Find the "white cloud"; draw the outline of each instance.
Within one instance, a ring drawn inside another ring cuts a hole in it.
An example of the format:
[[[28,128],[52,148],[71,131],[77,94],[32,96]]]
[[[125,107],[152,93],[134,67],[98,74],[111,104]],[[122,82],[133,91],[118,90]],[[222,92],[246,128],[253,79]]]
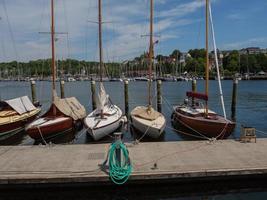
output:
[[[262,47],[267,46],[267,37],[260,37],[256,38],[252,38],[242,41],[235,42],[222,45],[221,44],[222,49],[239,49],[244,48],[250,46],[257,46]]]
[[[122,60],[137,56],[148,48],[148,38],[140,36],[148,33],[149,1],[145,0],[108,0],[103,2],[103,21],[114,22],[105,24],[103,26],[104,50],[105,60]],[[58,35],[59,40],[57,43],[57,54],[59,58],[66,57],[70,51],[72,57],[83,59],[95,60],[98,56],[97,46],[98,42],[97,31],[97,25],[87,21],[97,21],[97,0],[57,0],[55,8],[56,16],[56,31],[63,32],[68,31],[70,50],[68,48],[66,35]],[[14,37],[20,60],[26,60],[42,58],[46,56],[50,58],[50,36],[37,34],[40,31],[49,31],[50,27],[50,1],[46,0],[5,0],[7,7],[11,26],[14,33]],[[175,33],[174,29],[194,23],[197,19],[184,18],[189,14],[204,6],[204,0],[190,0],[189,2],[181,4],[179,0],[176,7],[169,9],[166,5],[169,0],[155,0],[156,5],[155,22],[155,34],[161,34],[160,43],[179,37],[179,32]],[[5,16],[2,16],[0,34],[4,43],[6,56],[0,56],[1,60],[12,60],[16,59],[12,45],[12,41],[9,34]],[[2,6],[0,2],[0,13],[3,13]]]

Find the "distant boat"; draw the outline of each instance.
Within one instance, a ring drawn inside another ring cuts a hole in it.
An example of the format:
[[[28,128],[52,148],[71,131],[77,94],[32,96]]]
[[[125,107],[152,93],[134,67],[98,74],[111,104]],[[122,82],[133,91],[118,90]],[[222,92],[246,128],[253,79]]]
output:
[[[55,48],[54,50],[55,43],[55,39],[54,16],[54,0],[51,0],[51,36],[52,58],[52,65],[51,63],[52,71],[52,103],[49,110],[43,115],[38,119],[34,121],[27,125],[25,129],[30,137],[36,140],[43,140],[52,138],[60,134],[63,134],[75,130],[77,124],[86,116],[86,112],[84,107],[79,103],[77,99],[73,97],[69,98],[61,99],[57,96],[56,91],[56,87],[55,83],[56,79],[55,72],[56,74],[55,65]]]
[[[76,79],[72,77],[68,77],[67,80],[67,82],[75,82],[76,80]]]
[[[192,101],[185,100],[184,105],[176,106],[172,115],[172,122],[178,124],[183,127],[186,128],[195,135],[204,137],[222,139],[227,138],[233,131],[235,127],[235,123],[227,119],[226,117],[223,98],[220,79],[218,80],[219,84],[222,107],[224,112],[224,116],[221,116],[214,112],[208,109],[208,94],[209,72],[209,63],[208,40],[208,31],[206,31],[206,71],[205,76],[206,90],[205,94],[193,92],[187,92],[187,97],[192,98]],[[212,21],[211,14],[211,8],[208,0],[206,0],[206,16],[210,16]],[[217,77],[220,77],[218,62],[217,57],[217,51],[215,51],[216,64],[217,72]],[[214,50],[216,48],[214,32],[213,30]],[[208,25],[208,18],[206,18],[206,30],[209,30]],[[205,101],[205,105],[197,101],[197,99]]]
[[[23,96],[23,97],[12,99],[10,100],[0,101],[0,141],[3,140],[7,139],[12,136],[24,130],[26,124],[29,123],[35,119],[40,112],[41,110],[39,107],[37,108],[34,106],[27,96]]]
[[[224,76],[220,76],[220,79],[223,80],[224,80]],[[218,78],[219,77],[215,76],[215,80],[218,80]]]
[[[135,77],[134,80],[137,81],[148,81],[150,80],[146,77]]]
[[[165,128],[166,124],[166,120],[164,116],[160,113],[153,109],[152,104],[152,93],[151,89],[152,83],[152,76],[153,54],[153,45],[154,47],[153,40],[153,0],[150,0],[150,37],[149,58],[149,69],[148,90],[148,106],[138,106],[132,110],[131,115],[130,113],[131,117],[132,124],[134,128],[140,131],[144,134],[153,138],[158,138],[163,132]]]
[[[177,80],[177,78],[173,76],[171,77],[164,77],[161,79],[162,81],[171,82],[176,82]]]
[[[106,93],[103,83],[103,73],[102,75],[103,70],[102,49],[102,0],[98,0],[99,16],[98,20],[99,28],[99,52],[100,74],[100,78],[99,89],[97,97],[97,108],[87,116],[84,120],[84,124],[86,128],[88,133],[91,135],[94,140],[98,140],[112,133],[123,125],[127,120],[127,119],[122,113],[121,109],[117,106],[112,103],[109,97]]]
[[[113,82],[122,82],[124,81],[120,78],[112,78],[108,81]]]

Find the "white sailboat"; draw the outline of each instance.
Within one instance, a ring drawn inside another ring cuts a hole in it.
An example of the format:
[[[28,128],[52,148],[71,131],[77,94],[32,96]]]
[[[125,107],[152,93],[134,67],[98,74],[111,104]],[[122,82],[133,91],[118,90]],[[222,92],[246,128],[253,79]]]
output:
[[[151,88],[152,82],[152,78],[151,73],[152,75],[153,55],[153,23],[153,0],[150,0],[150,37],[149,58],[149,77],[148,86],[149,84],[148,91],[148,106],[139,106],[133,109],[131,113],[132,126],[136,129],[145,134],[153,138],[157,138],[161,135],[165,128],[166,124],[166,120],[164,116],[160,113],[156,111],[152,108]]]
[[[128,120],[127,119],[122,113],[121,109],[110,101],[109,95],[107,95],[103,84],[102,72],[103,70],[103,62],[102,58],[103,54],[102,47],[102,4],[101,6],[102,1],[98,0],[99,6],[98,4],[99,10],[98,20],[99,28],[99,48],[100,70],[100,76],[99,89],[97,97],[97,108],[87,116],[84,120],[84,124],[86,128],[88,133],[92,136],[94,140],[98,140],[112,133],[120,127],[124,123]]]

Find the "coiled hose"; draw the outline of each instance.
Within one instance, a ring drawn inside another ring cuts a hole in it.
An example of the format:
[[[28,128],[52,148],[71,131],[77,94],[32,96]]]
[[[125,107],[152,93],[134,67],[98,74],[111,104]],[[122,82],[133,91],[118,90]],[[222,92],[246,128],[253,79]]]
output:
[[[132,171],[132,167],[129,156],[129,153],[126,146],[120,141],[117,141],[110,145],[109,156],[108,155],[109,160],[109,175],[112,181],[116,184],[121,185],[125,183],[128,179]],[[116,150],[119,149],[122,153],[121,154],[121,161],[120,163],[118,159],[116,156]]]

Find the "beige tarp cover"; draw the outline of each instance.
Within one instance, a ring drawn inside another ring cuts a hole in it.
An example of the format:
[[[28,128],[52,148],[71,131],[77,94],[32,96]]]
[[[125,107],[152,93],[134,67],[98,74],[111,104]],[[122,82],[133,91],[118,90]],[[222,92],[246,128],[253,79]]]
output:
[[[84,106],[81,105],[78,100],[74,97],[67,98],[61,99],[57,97],[56,96],[54,104],[57,108],[64,114],[74,119],[75,120],[82,119],[86,117],[86,111],[84,107]]]
[[[153,109],[152,107],[150,111],[149,112],[147,108],[140,108],[135,110],[131,113],[131,114],[138,117],[148,120],[152,120],[150,121],[157,119],[161,114]]]

